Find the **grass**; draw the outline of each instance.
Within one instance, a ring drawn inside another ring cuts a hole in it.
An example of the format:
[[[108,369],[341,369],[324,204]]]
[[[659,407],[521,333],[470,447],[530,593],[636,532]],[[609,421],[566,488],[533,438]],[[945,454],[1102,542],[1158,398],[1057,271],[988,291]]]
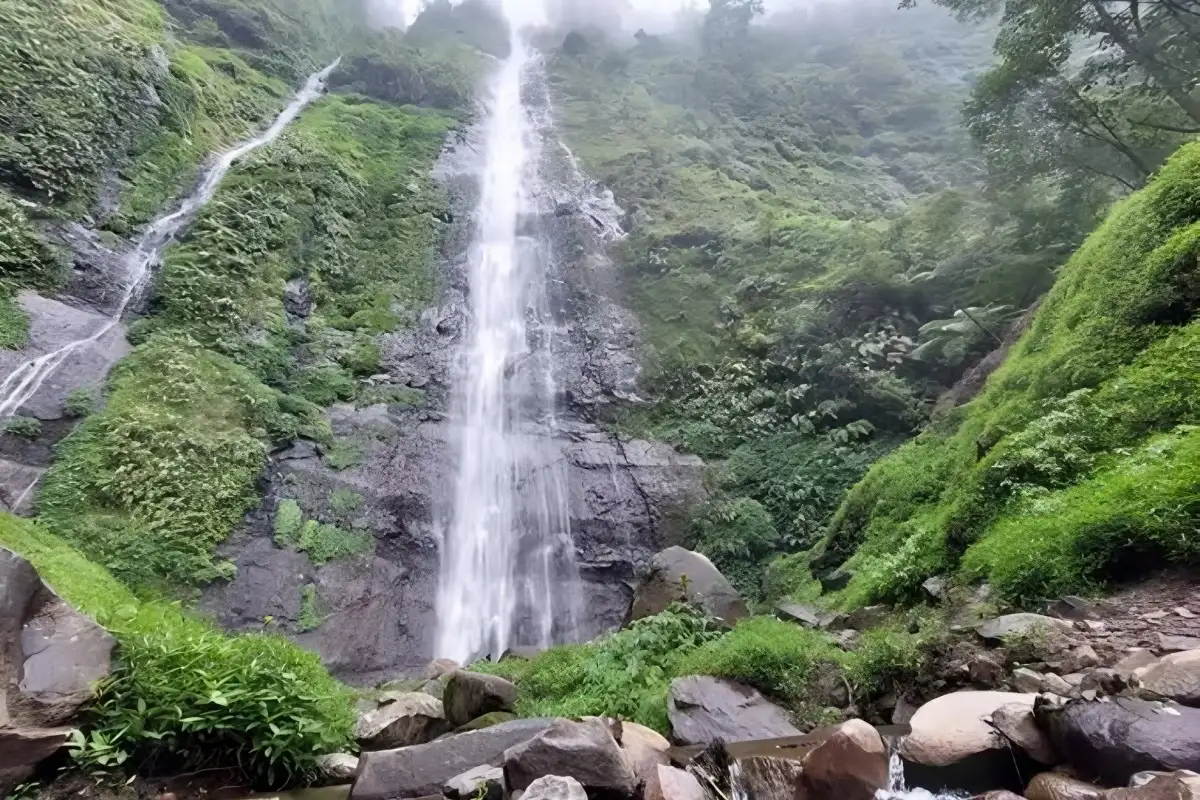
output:
[[[82,765],[103,768],[122,763],[133,770],[144,764],[182,769],[225,767],[240,769],[261,785],[276,785],[316,776],[315,756],[351,746],[354,717],[352,692],[329,676],[316,657],[278,636],[256,634],[229,636],[182,612],[176,604],[141,601],[101,566],[36,524],[0,514],[0,544],[27,558],[65,599],[115,633],[118,643],[113,674],[97,687],[97,699],[83,719],[71,748]]]

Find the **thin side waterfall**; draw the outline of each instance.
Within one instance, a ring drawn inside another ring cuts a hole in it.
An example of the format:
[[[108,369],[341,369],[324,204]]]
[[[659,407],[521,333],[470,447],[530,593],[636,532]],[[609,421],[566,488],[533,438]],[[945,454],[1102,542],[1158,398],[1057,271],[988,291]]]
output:
[[[111,317],[92,334],[69,343],[58,349],[18,365],[0,384],[0,419],[11,417],[27,402],[34,397],[45,381],[73,354],[83,350],[102,339],[120,323],[123,314],[142,288],[154,264],[158,263],[164,249],[212,197],[221,181],[236,162],[253,151],[273,141],[300,112],[322,93],[326,79],[339,62],[340,58],[322,70],[310,76],[303,87],[267,130],[218,156],[193,193],[184,200],[178,209],[157,219],[150,224],[124,262],[125,272],[121,299]]]
[[[452,406],[457,434],[457,476],[443,522],[436,655],[464,663],[489,655],[497,658],[513,645],[541,647],[572,638],[576,627],[578,576],[570,527],[564,455],[558,439],[554,369],[556,327],[546,287],[551,248],[539,230],[546,197],[539,175],[544,136],[523,96],[542,64],[518,29],[513,35],[512,52],[497,68],[489,84],[480,192],[468,262],[469,331],[460,353]],[[519,22],[521,9],[510,9],[509,19]]]

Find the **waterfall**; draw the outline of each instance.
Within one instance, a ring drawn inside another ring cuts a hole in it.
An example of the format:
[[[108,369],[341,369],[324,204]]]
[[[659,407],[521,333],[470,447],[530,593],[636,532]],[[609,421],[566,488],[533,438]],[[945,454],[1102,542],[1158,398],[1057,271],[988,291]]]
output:
[[[84,350],[104,337],[117,327],[125,311],[137,296],[153,267],[160,259],[164,249],[212,197],[221,181],[234,163],[253,151],[273,141],[300,112],[321,94],[327,77],[339,63],[339,59],[324,69],[310,76],[288,105],[275,119],[267,130],[219,155],[192,194],[185,199],[177,209],[154,220],[140,237],[134,249],[124,260],[125,271],[121,298],[111,317],[90,335],[73,341],[53,351],[18,365],[0,384],[0,419],[11,417],[36,394],[43,384],[72,354]]]
[[[442,519],[436,655],[464,662],[490,655],[496,658],[513,645],[542,647],[574,638],[579,581],[570,526],[564,452],[557,431],[557,390],[554,377],[556,327],[547,290],[547,271],[551,268],[550,245],[540,227],[549,194],[539,177],[547,136],[523,94],[542,84],[542,64],[518,25],[536,22],[526,2],[508,0],[506,9],[513,28],[511,54],[499,64],[489,80],[478,203],[468,258],[468,331],[459,354],[452,403],[457,453],[457,475]]]

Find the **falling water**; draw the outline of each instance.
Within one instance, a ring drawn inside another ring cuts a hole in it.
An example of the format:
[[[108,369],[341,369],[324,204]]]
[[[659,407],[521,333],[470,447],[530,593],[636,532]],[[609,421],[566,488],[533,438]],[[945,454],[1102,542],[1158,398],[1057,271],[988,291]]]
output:
[[[124,262],[125,274],[121,299],[111,317],[89,336],[73,341],[58,349],[18,365],[0,384],[0,419],[12,416],[35,395],[43,384],[72,354],[84,350],[104,337],[118,325],[124,312],[137,295],[166,245],[193,219],[198,211],[210,200],[219,184],[234,163],[251,152],[274,140],[303,109],[321,94],[326,80],[339,60],[309,77],[306,83],[266,131],[220,155],[204,176],[196,190],[176,210],[157,219],[150,224]]]
[[[463,662],[489,655],[497,657],[511,646],[542,646],[573,637],[578,579],[571,536],[563,452],[555,436],[557,390],[553,375],[556,330],[546,288],[550,244],[536,232],[545,194],[539,179],[544,137],[522,95],[528,80],[540,77],[541,64],[519,28],[531,9],[521,0],[508,0],[505,7],[514,29],[511,54],[498,66],[490,81],[480,192],[469,256],[469,333],[460,353],[453,408],[458,425],[457,477],[443,529],[436,654]]]

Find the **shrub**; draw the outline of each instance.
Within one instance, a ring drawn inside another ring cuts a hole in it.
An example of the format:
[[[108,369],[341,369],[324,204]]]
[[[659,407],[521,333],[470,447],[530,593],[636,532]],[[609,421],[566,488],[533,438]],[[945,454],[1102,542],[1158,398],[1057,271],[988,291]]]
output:
[[[915,678],[926,663],[925,642],[921,636],[897,628],[885,627],[865,631],[853,652],[847,657],[847,676],[859,695],[869,695],[886,691],[891,683]]]
[[[320,565],[336,559],[370,552],[374,543],[373,538],[366,534],[346,531],[334,525],[322,523],[315,520],[308,520],[301,528],[297,544],[298,549],[306,552],[313,563]]]
[[[742,497],[735,500],[712,503],[693,523],[694,547],[708,556],[744,597],[751,598],[761,597],[762,561],[775,550],[779,537],[770,515],[757,500]]]
[[[294,629],[299,633],[303,633],[314,630],[319,627],[325,621],[326,617],[320,610],[320,600],[316,586],[312,584],[306,584],[301,590],[301,597],[300,612]]]
[[[276,512],[274,524],[275,538],[276,542],[282,544],[295,544],[298,540],[298,535],[303,523],[303,513],[297,501],[293,499],[284,499],[279,502]]]
[[[337,439],[326,455],[326,463],[335,470],[344,470],[361,464],[365,458],[364,448],[362,444],[350,439]]]
[[[4,431],[15,436],[32,440],[40,436],[42,431],[42,425],[39,419],[29,417],[19,416],[13,416],[4,422]]]
[[[74,418],[82,418],[90,414],[95,403],[93,392],[89,388],[80,387],[69,394],[64,404],[63,412],[66,416]]]
[[[109,767],[123,762],[138,767],[151,764],[155,770],[214,768],[240,769],[261,785],[273,785],[316,777],[315,757],[351,747],[354,722],[353,694],[324,671],[318,657],[277,636],[256,634],[229,636],[183,613],[176,604],[140,601],[107,572],[39,525],[0,514],[0,544],[30,560],[43,576],[65,599],[112,630],[118,641],[114,673],[99,685],[97,697],[70,744],[79,762],[90,767]]]

